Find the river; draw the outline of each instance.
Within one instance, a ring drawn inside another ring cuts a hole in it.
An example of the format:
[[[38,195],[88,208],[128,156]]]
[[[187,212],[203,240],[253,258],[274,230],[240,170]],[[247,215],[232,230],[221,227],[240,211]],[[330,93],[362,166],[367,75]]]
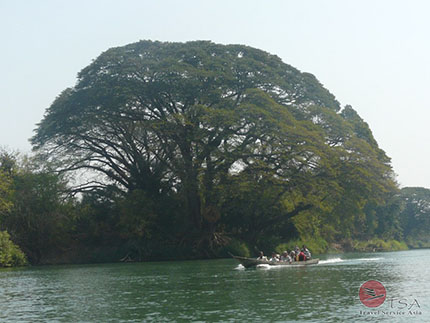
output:
[[[354,322],[364,321],[375,322],[430,322],[430,249],[397,252],[377,253],[355,253],[323,256],[319,265],[305,267],[274,267],[264,266],[254,269],[245,269],[232,259],[193,261],[32,267],[0,270],[0,322],[143,322],[186,322],[190,321],[211,322],[269,322],[273,321]],[[361,285],[370,280],[379,281],[386,289],[385,302],[378,307],[367,307],[360,301],[359,292]]]

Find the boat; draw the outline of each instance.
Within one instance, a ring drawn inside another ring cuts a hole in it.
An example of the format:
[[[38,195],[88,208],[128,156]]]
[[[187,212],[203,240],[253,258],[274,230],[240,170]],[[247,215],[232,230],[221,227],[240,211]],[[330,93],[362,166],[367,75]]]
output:
[[[291,262],[277,261],[262,260],[254,258],[250,258],[238,256],[231,255],[233,258],[237,260],[246,268],[254,267],[258,265],[262,265],[283,266],[301,266],[314,265],[319,263],[319,258],[314,258],[304,261],[295,261]]]

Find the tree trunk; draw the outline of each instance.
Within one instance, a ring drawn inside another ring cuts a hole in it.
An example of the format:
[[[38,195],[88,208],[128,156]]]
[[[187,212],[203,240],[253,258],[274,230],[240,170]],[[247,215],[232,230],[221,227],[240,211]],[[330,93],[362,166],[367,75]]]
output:
[[[197,181],[197,180],[186,183],[186,193],[187,209],[192,223],[196,229],[200,230],[202,227],[201,205],[201,201],[198,189]]]

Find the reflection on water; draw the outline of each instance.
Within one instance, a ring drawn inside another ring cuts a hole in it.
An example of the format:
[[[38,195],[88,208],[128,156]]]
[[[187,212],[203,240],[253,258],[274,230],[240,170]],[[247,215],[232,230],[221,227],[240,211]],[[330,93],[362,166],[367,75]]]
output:
[[[430,264],[430,250],[415,250],[395,253],[348,254],[325,257],[317,266],[301,267],[275,267],[265,266],[255,269],[245,269],[231,259],[203,261],[174,262],[37,267],[25,269],[0,270],[0,321],[40,322],[51,321],[85,321],[89,322],[148,321],[319,321],[408,321],[412,319],[421,322],[430,321],[430,283],[427,279],[427,269]],[[368,308],[361,304],[357,293],[362,283],[372,279],[380,281],[387,289],[387,301],[377,309]],[[412,313],[398,314],[412,306],[411,311],[419,310],[422,314]]]

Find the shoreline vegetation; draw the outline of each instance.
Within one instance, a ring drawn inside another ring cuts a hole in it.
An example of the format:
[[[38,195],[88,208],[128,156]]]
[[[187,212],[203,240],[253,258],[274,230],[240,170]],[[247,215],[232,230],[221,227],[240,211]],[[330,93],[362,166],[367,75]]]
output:
[[[0,231],[0,267],[17,267],[29,265],[25,255],[19,247],[10,240],[10,235],[5,231]]]
[[[418,247],[412,246],[408,246],[405,242],[401,242],[394,240],[385,241],[380,239],[373,239],[370,241],[349,241],[342,243],[330,243],[328,250],[323,250],[317,249],[313,252],[314,256],[324,254],[336,254],[360,252],[385,252],[400,251],[430,248],[430,243],[420,243]],[[211,259],[230,258],[230,256],[223,255],[210,258],[152,258],[138,261],[133,259],[127,255],[121,259],[101,259],[102,255],[107,253],[100,252],[99,256],[89,260],[80,259],[75,254],[71,259],[67,259],[68,255],[66,254],[59,257],[47,258],[45,262],[32,265],[40,266],[51,265],[91,264],[114,263],[119,263],[155,261],[177,261],[198,260]],[[14,247],[0,251],[0,268],[24,267],[30,265],[22,251],[15,245]],[[244,257],[257,257],[242,247],[240,250],[236,249],[229,249]],[[280,244],[274,249],[278,252],[284,251],[286,245],[290,246],[295,243]],[[3,246],[0,240],[0,249]]]
[[[257,253],[251,253],[246,245],[242,243],[233,243],[220,252],[220,254],[213,257],[207,258],[194,257],[192,258],[183,257],[177,258],[164,258],[166,257],[136,260],[127,255],[120,259],[111,259],[108,251],[104,250],[92,251],[98,254],[91,259],[77,255],[83,250],[70,251],[58,256],[48,257],[45,261],[38,264],[42,266],[47,265],[80,264],[117,263],[156,261],[175,261],[198,260],[209,259],[230,258],[230,256],[225,254],[225,251],[233,252],[237,255],[247,257],[256,257]],[[430,243],[420,242],[410,245],[405,242],[400,242],[396,240],[385,240],[375,238],[369,241],[346,240],[339,243],[333,243],[327,244],[327,249],[316,248],[311,252],[315,255],[328,254],[336,254],[360,252],[387,252],[429,248]],[[0,232],[0,268],[21,267],[30,265],[27,260],[23,252],[9,240],[9,235],[5,232]],[[280,253],[286,250],[291,250],[297,245],[303,245],[303,241],[293,241],[279,245],[274,248],[276,252]],[[308,245],[314,245],[311,241]],[[107,259],[102,259],[104,255]],[[5,247],[6,243],[9,246]]]
[[[206,40],[183,43],[140,41],[125,46],[108,49],[79,72],[76,84],[60,93],[47,110],[30,140],[34,151],[30,157],[0,149],[0,228],[4,241],[2,265],[9,266],[23,262],[22,251],[29,264],[68,263],[89,263],[181,259],[205,259],[225,257],[230,253],[241,256],[253,256],[260,250],[281,252],[304,244],[315,254],[333,251],[376,251],[428,246],[430,239],[430,190],[418,187],[400,188],[389,157],[378,145],[369,126],[351,105],[341,106],[334,96],[312,74],[300,71],[270,53],[244,45],[221,45]]]

